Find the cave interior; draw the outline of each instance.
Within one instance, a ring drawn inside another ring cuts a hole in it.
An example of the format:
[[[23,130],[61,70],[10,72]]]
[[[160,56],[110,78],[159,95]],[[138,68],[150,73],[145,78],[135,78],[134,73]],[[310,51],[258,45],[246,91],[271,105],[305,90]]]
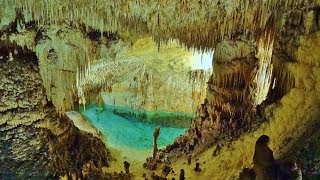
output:
[[[233,179],[247,180],[256,179],[320,179],[320,79],[320,0],[127,0],[94,0],[90,1],[72,0],[0,0],[0,179],[191,179],[220,180]],[[271,151],[271,165],[259,164],[261,158],[266,161],[266,151]],[[264,147],[259,143],[264,134],[268,137]]]

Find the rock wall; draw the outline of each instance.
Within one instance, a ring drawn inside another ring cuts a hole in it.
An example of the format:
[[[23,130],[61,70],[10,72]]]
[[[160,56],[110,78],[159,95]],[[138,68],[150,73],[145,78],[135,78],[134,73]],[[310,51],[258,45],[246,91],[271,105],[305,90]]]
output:
[[[292,112],[286,110],[285,115],[281,118],[287,118],[292,120],[298,118],[300,122],[295,130],[299,132],[298,138],[293,138],[293,135],[287,137],[291,140],[283,145],[285,146],[280,149],[279,156],[284,159],[295,159],[302,170],[304,178],[317,178],[316,175],[319,175],[319,171],[317,167],[319,163],[318,147],[319,141],[319,135],[318,131],[320,119],[320,105],[319,101],[320,97],[319,79],[320,75],[320,63],[319,65],[320,56],[317,50],[319,47],[320,33],[319,31],[320,27],[317,19],[319,16],[319,9],[313,9],[311,8],[304,11],[295,10],[289,14],[285,25],[285,29],[282,33],[281,41],[277,44],[274,58],[277,63],[281,62],[280,66],[284,75],[280,76],[275,75],[276,83],[281,83],[284,90],[292,89],[291,92],[297,92],[297,96],[291,98],[292,105],[291,106]],[[273,89],[271,92],[273,96],[280,96],[287,93],[280,91],[279,87]],[[303,130],[302,126],[306,126]],[[290,134],[295,134],[294,132],[290,133]]]
[[[315,17],[311,24],[315,25],[313,30],[309,31],[305,29],[305,22],[302,17],[306,14],[319,14],[319,10],[312,9],[301,9],[290,13],[283,17],[284,28],[278,33],[279,37],[275,39],[272,57],[272,62],[273,68],[270,87],[267,98],[264,103],[257,107],[257,115],[261,114],[264,118],[262,122],[247,132],[242,132],[240,137],[233,140],[229,143],[225,141],[213,146],[203,153],[196,155],[193,160],[204,161],[207,163],[201,165],[202,170],[201,173],[190,174],[189,178],[217,179],[237,179],[243,168],[252,167],[252,160],[254,152],[255,142],[261,135],[266,134],[271,138],[270,147],[273,150],[275,158],[294,159],[298,160],[298,165],[303,169],[304,177],[306,178],[318,173],[319,155],[318,151],[319,147],[319,134],[320,106],[319,95],[320,71],[318,63],[320,57],[317,50],[319,39],[319,26]],[[174,144],[163,151],[172,153],[176,156],[184,149],[185,145],[193,141],[186,138],[179,138]],[[186,162],[186,157],[179,159],[180,164],[171,163],[173,168],[184,168],[185,172],[189,172],[193,171],[194,166],[181,165]],[[254,118],[252,124],[260,120]],[[171,154],[158,154],[164,157]],[[202,131],[209,131],[203,128]]]
[[[194,69],[193,63],[200,60],[193,58],[195,53],[186,50],[177,43],[177,41],[173,41],[165,45],[158,49],[157,44],[150,38],[141,38],[129,45],[124,42],[120,42],[103,51],[103,53],[110,52],[114,52],[114,57],[103,57],[94,64],[91,64],[89,72],[84,79],[80,82],[86,93],[87,100],[97,102],[102,101],[107,104],[118,106],[126,106],[136,110],[150,110],[148,111],[162,110],[194,114],[198,106],[203,102],[206,92],[206,84],[211,74],[212,69]],[[101,92],[101,97],[97,95]]]
[[[313,48],[317,48],[319,26],[317,20],[319,15],[318,10],[308,7],[300,7],[293,11],[286,13],[282,17],[270,16],[268,28],[257,31],[253,36],[246,36],[242,41],[236,37],[232,40],[227,40],[217,43],[213,74],[209,81],[206,100],[201,106],[198,118],[184,136],[177,138],[174,144],[169,146],[159,153],[159,157],[164,157],[163,152],[174,157],[188,153],[195,155],[205,150],[222,139],[222,145],[225,141],[234,140],[234,137],[245,136],[245,132],[265,133],[275,140],[274,145],[276,156],[281,156],[290,148],[293,142],[284,143],[289,139],[296,139],[319,119],[318,86],[319,58]],[[249,153],[247,157],[238,157],[248,163],[251,159]],[[285,123],[291,121],[292,118],[292,124],[288,125]],[[276,30],[279,36],[275,36]],[[264,121],[263,125],[258,125]]]
[[[259,64],[259,57],[256,57],[257,48],[255,46],[255,37],[250,37],[242,36],[233,41],[229,40],[223,41],[217,45],[213,66],[213,73],[208,82],[206,98],[203,104],[199,107],[197,120],[193,122],[191,126],[184,136],[177,138],[176,142],[165,150],[165,152],[181,152],[184,154],[191,154],[195,155],[204,151],[212,145],[222,139],[229,139],[241,135],[242,132],[247,131],[254,125],[259,122],[258,118],[262,118],[256,115],[257,98],[255,95],[259,93],[259,89],[260,85],[257,77],[260,71]]]
[[[67,111],[75,108],[78,103],[84,101],[84,95],[77,89],[77,83],[84,75],[84,73],[88,67],[90,62],[95,59],[98,49],[97,45],[93,43],[81,29],[73,27],[72,24],[61,24],[61,26],[46,26],[37,30],[34,23],[29,24],[25,24],[25,29],[21,32],[16,32],[18,26],[14,24],[9,27],[14,31],[9,31],[6,28],[2,36],[2,38],[6,44],[14,44],[23,48],[23,50],[28,51],[35,52],[39,60],[39,70],[46,92],[47,99],[53,103],[59,113],[63,114]],[[16,47],[12,46],[9,51],[13,52]],[[24,15],[20,19],[25,20]],[[16,21],[20,20],[17,16]]]
[[[92,163],[98,168],[109,165],[111,158],[108,150],[100,139],[76,128],[70,120],[57,114],[54,106],[47,100],[43,82],[40,76],[36,58],[34,54],[24,54],[20,52],[10,61],[7,54],[1,54],[5,56],[0,61],[0,142],[0,178],[37,178],[56,177],[64,175],[73,174],[80,176],[88,163]]]
[[[163,110],[181,112],[193,114],[195,110],[203,101],[206,91],[205,92],[206,83],[211,73],[211,70],[193,70],[191,66],[193,61],[191,52],[184,49],[175,41],[162,47],[159,53],[158,48],[151,38],[144,38],[131,42],[125,37],[122,39],[114,33],[94,31],[85,32],[82,26],[78,26],[71,24],[64,23],[59,26],[44,26],[38,30],[33,25],[25,25],[26,29],[22,32],[10,32],[8,28],[1,37],[9,48],[12,54],[16,48],[12,44],[23,47],[23,50],[35,52],[39,60],[40,74],[44,83],[48,100],[51,101],[61,115],[68,110],[77,108],[79,104],[86,104],[103,101],[108,104],[131,107],[132,109],[159,110]],[[17,25],[13,24],[11,28],[16,31]],[[176,101],[176,99],[183,99],[183,103]],[[102,96],[98,95],[102,92]]]

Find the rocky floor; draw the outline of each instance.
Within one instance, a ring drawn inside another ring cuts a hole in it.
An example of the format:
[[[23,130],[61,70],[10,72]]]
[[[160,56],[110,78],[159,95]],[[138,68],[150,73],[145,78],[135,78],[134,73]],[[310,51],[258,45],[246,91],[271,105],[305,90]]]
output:
[[[36,59],[32,56],[24,55],[23,58],[17,56],[11,61],[5,56],[0,61],[0,163],[0,179],[15,178],[34,178],[55,177],[72,174],[78,176],[89,173],[88,164],[98,169],[104,166],[108,166],[111,159],[109,151],[101,140],[93,135],[80,130],[67,118],[57,114],[53,105],[47,101]]]

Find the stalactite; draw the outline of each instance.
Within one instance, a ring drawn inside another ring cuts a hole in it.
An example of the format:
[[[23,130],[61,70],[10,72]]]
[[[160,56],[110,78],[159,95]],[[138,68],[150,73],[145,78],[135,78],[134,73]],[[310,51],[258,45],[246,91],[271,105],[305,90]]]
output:
[[[293,0],[289,2],[285,0],[276,1],[272,0],[260,1],[249,3],[249,1],[236,1],[231,4],[227,2],[205,0],[200,3],[196,0],[192,0],[187,3],[180,1],[169,2],[165,3],[156,1],[149,1],[145,0],[134,3],[128,0],[120,2],[116,2],[103,0],[99,1],[79,2],[71,2],[56,1],[58,2],[36,0],[28,1],[10,1],[2,0],[1,3],[5,5],[1,8],[12,6],[14,10],[16,7],[24,9],[32,14],[34,19],[41,25],[56,24],[66,21],[72,21],[91,26],[95,29],[100,29],[101,32],[106,30],[117,31],[134,31],[143,32],[148,31],[163,42],[167,41],[167,34],[169,33],[171,37],[177,37],[189,48],[196,48],[202,50],[206,50],[214,46],[216,42],[231,37],[232,33],[240,29],[247,32],[259,29],[264,29],[271,13],[276,12],[283,3],[285,12],[300,5],[305,5],[309,2],[305,0]],[[149,29],[134,28],[134,24],[138,24],[140,22],[147,22]],[[158,12],[158,18],[153,18],[152,12]],[[195,16],[194,12],[201,12]],[[208,23],[199,23],[204,21]],[[208,27],[216,27],[214,29]],[[192,9],[191,13],[188,12]]]
[[[282,59],[278,59],[277,57],[274,57],[273,60],[274,67],[272,79],[273,85],[270,89],[276,93],[276,96],[282,96],[285,94],[289,93],[289,91],[295,87],[296,87],[296,80],[286,64],[286,61]]]
[[[5,0],[0,0],[0,11],[15,14],[15,9],[23,9],[24,16],[32,16],[38,27],[43,27],[47,29],[53,28],[65,22],[77,25],[84,24],[87,32],[91,29],[97,29],[102,33],[106,31],[133,32],[143,34],[151,34],[159,45],[166,44],[169,38],[178,38],[188,49],[193,48],[202,51],[206,51],[216,46],[219,41],[230,38],[238,31],[243,31],[246,35],[257,30],[266,29],[270,16],[278,11],[281,4],[285,4],[284,11],[290,12],[291,8],[309,3],[305,0],[278,1],[268,0],[256,2],[242,1],[236,1],[230,4],[219,1],[202,0],[200,4],[198,0],[182,1],[170,1],[170,8],[163,2],[142,0],[135,3],[127,0],[119,1],[105,1],[105,0],[82,2],[45,1],[37,0],[24,1],[16,0],[11,1]],[[79,53],[71,48],[67,50],[60,50],[58,56],[56,70],[52,70],[53,63],[47,61],[49,47],[34,46],[40,61],[39,63],[42,68],[41,73],[49,100],[57,101],[58,107],[62,111],[68,108],[65,104],[72,107],[73,91],[78,90],[78,98],[84,103],[92,97],[87,97],[92,87],[85,86],[90,69],[92,60],[98,58],[89,50],[90,45],[83,41],[83,46],[77,45],[83,52]],[[254,80],[258,85],[255,94],[255,104],[259,104],[265,98],[267,90],[274,80],[281,81],[289,80],[283,89],[289,89],[296,84],[290,74],[284,71],[272,78],[272,67],[271,58],[273,46],[273,32],[268,32],[257,39],[258,49],[259,68]],[[251,73],[249,69],[235,67],[232,71],[237,72],[230,74],[225,68],[226,73],[216,72],[213,84],[223,88],[247,86],[250,79],[246,74]],[[216,61],[222,63],[230,62],[235,59],[248,56],[251,51],[246,42],[240,42],[236,44],[218,45],[216,51]],[[194,92],[201,88],[197,84],[205,84],[205,80],[208,74],[201,72],[191,72],[190,77],[190,83],[197,86],[192,87]],[[313,26],[314,12],[303,15],[305,29],[307,33],[312,32]],[[107,79],[89,80],[101,85],[111,91],[113,82]],[[247,100],[244,93],[227,94],[227,98],[242,101]],[[298,60],[307,64],[314,64],[319,63],[304,58],[298,53]],[[217,99],[214,103],[223,106],[223,100]],[[54,98],[54,93],[57,89],[60,101]],[[64,78],[55,80],[54,75],[64,76]],[[141,81],[139,87],[141,91],[145,91],[141,84],[146,83]],[[61,86],[56,84],[67,84],[71,81],[70,85]],[[28,49],[32,49],[32,45],[27,44]],[[153,84],[151,77],[147,83]],[[60,87],[51,88],[52,84]],[[152,12],[157,12],[156,18]],[[197,15],[193,12],[202,12]],[[139,23],[145,26],[139,27]],[[78,39],[84,39],[80,35]],[[1,19],[6,18],[5,14]],[[146,73],[145,69],[141,74]],[[141,75],[139,80],[143,79]]]
[[[259,68],[255,78],[255,82],[257,86],[256,92],[252,92],[254,93],[254,101],[257,106],[259,104],[266,99],[272,81],[271,77],[273,69],[272,60],[271,62],[273,47],[274,37],[274,32],[270,31],[265,31],[261,36],[258,41],[258,50],[257,57],[259,60]]]

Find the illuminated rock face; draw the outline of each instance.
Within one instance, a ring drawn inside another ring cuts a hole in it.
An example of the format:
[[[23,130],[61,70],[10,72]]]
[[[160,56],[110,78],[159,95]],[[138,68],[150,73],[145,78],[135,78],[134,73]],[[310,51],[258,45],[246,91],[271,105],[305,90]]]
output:
[[[217,141],[217,140],[226,135],[232,137],[241,134],[240,129],[243,131],[249,127],[252,122],[257,121],[255,113],[256,113],[256,98],[253,94],[258,93],[258,83],[256,79],[257,73],[258,75],[259,60],[255,55],[256,49],[252,39],[240,38],[240,37],[235,41],[223,41],[217,45],[214,56],[213,73],[208,82],[206,99],[200,107],[198,111],[198,118],[193,123],[185,135],[185,136],[178,138],[177,142],[179,145],[180,151],[186,153],[197,153],[201,152]]]
[[[319,28],[315,19],[311,20],[305,17],[315,13],[313,9],[306,12],[297,10],[290,12],[285,19],[285,26],[281,33],[280,39],[275,43],[272,60],[273,66],[272,85],[269,91],[268,101],[272,103],[266,107],[265,114],[268,122],[262,124],[260,129],[254,132],[255,135],[268,134],[272,140],[271,145],[276,157],[288,160],[294,159],[299,165],[303,172],[303,178],[318,178],[314,176],[319,174],[319,169],[315,168],[319,163],[317,159],[319,159],[318,149],[319,139],[315,140],[319,135],[319,119],[320,115],[319,90],[319,77],[320,67],[318,63],[320,57],[317,50],[319,39]]]
[[[39,62],[40,73],[44,83],[48,100],[54,104],[60,114],[74,108],[79,104],[84,104],[103,100],[108,104],[127,106],[135,109],[158,110],[164,110],[188,113],[193,114],[198,106],[202,103],[206,93],[205,89],[211,70],[194,69],[196,59],[192,55],[194,54],[188,51],[183,48],[175,41],[163,46],[158,53],[158,48],[151,38],[143,38],[134,43],[133,46],[113,34],[102,33],[94,31],[87,33],[79,29],[63,25],[59,27],[57,26],[46,27],[36,33],[33,28],[24,33],[7,33],[2,36],[6,43],[14,43],[25,48],[27,50],[36,52]],[[204,59],[203,61],[210,61],[213,59]],[[102,96],[97,95],[102,91]],[[11,47],[12,51],[16,47]]]
[[[311,23],[308,18],[307,22],[302,20],[297,23],[293,19],[296,12],[290,12],[282,20],[284,25],[279,36],[275,42],[274,37],[274,33],[267,28],[254,36],[248,37],[241,40],[237,37],[231,41],[227,40],[217,44],[215,53],[213,74],[208,83],[207,93],[207,97],[200,109],[199,113],[199,117],[183,137],[179,137],[173,145],[167,147],[163,152],[173,152],[174,156],[180,152],[184,155],[187,153],[196,154],[203,151],[222,138],[228,137],[232,138],[235,136],[243,134],[244,131],[252,131],[252,125],[257,133],[265,133],[275,140],[274,145],[274,151],[277,156],[285,156],[286,151],[291,147],[292,143],[285,143],[289,135],[297,138],[317,121],[320,111],[318,102],[316,102],[319,98],[317,90],[318,75],[318,59],[317,52],[309,53],[313,51],[310,47],[317,47],[317,43],[318,31],[315,27],[315,18]],[[251,153],[249,148],[247,159],[242,159],[247,162],[247,166],[251,163]],[[258,131],[256,125],[262,120],[266,121]],[[285,122],[289,122],[292,118],[292,125],[285,125]],[[301,127],[297,124],[300,120],[301,118]],[[295,132],[296,128],[301,131]],[[312,30],[307,30],[310,26]],[[291,108],[296,109],[294,112]],[[292,35],[300,35],[297,37]],[[263,105],[259,105],[264,101]]]
[[[277,28],[282,25],[281,20],[285,13],[298,6],[304,7],[318,4],[318,2],[296,1],[257,1],[253,2],[239,1],[234,2],[214,1],[167,2],[149,1],[132,1],[112,2],[101,0],[93,2],[80,2],[74,3],[67,1],[60,1],[56,3],[49,1],[45,3],[36,0],[25,2],[3,0],[3,15],[1,21],[1,27],[6,28],[13,20],[18,33],[28,33],[28,23],[34,23],[34,26],[41,27],[44,31],[38,31],[33,37],[36,41],[31,48],[36,51],[40,61],[40,70],[45,86],[48,99],[52,101],[60,113],[75,107],[77,101],[84,104],[91,99],[88,94],[93,94],[79,85],[89,72],[90,64],[103,57],[102,52],[103,46],[90,42],[82,34],[91,34],[94,41],[111,32],[119,32],[119,34],[136,34],[141,35],[150,34],[159,47],[171,38],[176,38],[186,46],[204,50],[214,48],[222,39],[235,39],[238,33],[248,35],[252,33],[264,34],[261,39],[259,35],[255,38],[257,45],[257,56],[261,65],[256,75],[257,82],[266,83],[254,92],[256,105],[262,102],[266,95],[272,70],[269,66],[272,52],[273,36]],[[303,16],[306,33],[315,29],[314,19],[316,15],[313,11]],[[138,97],[137,107],[152,109],[157,109],[158,104],[169,104],[162,101],[151,103],[146,99]],[[61,28],[66,21],[73,30]],[[103,87],[90,87],[96,93]],[[149,81],[144,87],[149,87],[149,91],[153,91]],[[180,104],[173,104],[166,109],[172,109]],[[61,75],[62,79],[53,78],[54,74]],[[190,111],[190,107],[182,107],[183,111]],[[15,42],[23,46],[27,44],[27,42]],[[158,99],[159,95],[154,97],[149,96],[148,99]],[[14,6],[20,9],[16,14]],[[111,82],[105,86],[110,89]],[[92,34],[92,28],[97,29]],[[128,39],[134,39],[137,37],[129,37]],[[270,24],[270,21],[278,21]],[[131,102],[121,104],[132,104]],[[194,107],[200,103],[196,102]],[[15,40],[20,41],[21,37]],[[143,105],[144,101],[148,104]]]
[[[209,61],[210,69],[198,69],[201,64],[201,57],[196,57],[192,54],[198,54],[186,50],[175,41],[170,42],[159,49],[151,38],[142,38],[130,45],[120,42],[109,47],[109,49],[104,49],[103,53],[113,52],[114,57],[106,56],[99,59],[96,63],[92,64],[85,77],[80,81],[80,85],[85,93],[85,97],[87,101],[102,101],[107,104],[118,106],[126,106],[136,110],[162,110],[194,114],[196,108],[204,101],[206,90],[206,83],[211,73],[212,64],[211,66],[212,56],[207,56],[211,59],[202,59],[204,61]],[[98,91],[102,92],[100,97]]]
[[[42,81],[40,75],[36,57],[25,54],[21,53],[11,61],[7,58],[0,60],[0,76],[1,80],[0,85],[0,147],[0,160],[1,164],[0,169],[0,178],[24,178],[28,177],[33,178],[41,178],[63,175],[70,173],[80,175],[86,164],[93,162],[96,167],[106,166],[110,161],[110,154],[101,140],[97,137],[93,137],[92,134],[82,131],[75,127],[69,119],[60,117],[52,104],[48,103]],[[89,146],[93,149],[88,148]]]
[[[222,179],[236,179],[239,167],[248,167],[252,164],[252,160],[254,145],[257,138],[263,134],[267,134],[271,139],[271,146],[276,158],[282,158],[295,157],[300,148],[305,152],[309,148],[305,148],[304,140],[312,134],[317,132],[320,114],[319,93],[319,65],[317,64],[319,59],[318,53],[311,47],[317,47],[318,42],[319,26],[311,31],[307,31],[304,21],[300,19],[297,23],[296,15],[301,16],[303,11],[298,10],[289,13],[283,20],[284,26],[280,33],[278,38],[273,43],[273,50],[271,62],[272,72],[269,83],[268,94],[265,101],[257,110],[263,117],[265,121],[251,129],[251,132],[241,133],[240,138],[234,141],[227,147],[223,147],[218,155],[211,159],[213,148],[203,154],[199,158],[211,157],[205,162],[210,164],[210,170],[202,174],[202,178],[210,178],[213,174]],[[168,147],[163,151],[167,153],[172,151],[176,157],[177,152],[192,153],[198,153],[194,150],[204,149],[208,148],[211,142],[210,138],[223,138],[225,134],[215,135],[220,132],[215,131],[208,118],[211,113],[204,113],[205,117],[198,120],[189,130],[185,137],[179,138],[173,145]],[[237,41],[232,41],[234,46],[228,46],[228,49],[233,49],[229,52],[237,52]],[[303,157],[300,152],[298,162],[305,165],[303,161],[307,157]],[[224,58],[231,61],[235,56],[227,51],[226,53],[229,58]],[[254,99],[261,96],[252,96],[252,108],[258,101]],[[258,54],[255,50],[257,66],[261,67]],[[203,135],[207,132],[213,136],[203,140]],[[256,123],[259,116],[253,116],[251,123]],[[265,91],[259,91],[252,88],[253,92],[260,92],[263,96]],[[221,171],[221,167],[228,167],[228,171]],[[217,77],[214,70],[212,80]],[[204,110],[209,103],[205,102],[206,106],[202,107]],[[253,84],[257,79],[252,77]],[[213,99],[220,96],[213,96],[209,99]],[[307,171],[309,167],[302,167]],[[256,84],[261,87],[265,84]],[[315,20],[310,23],[315,25]],[[246,67],[251,67],[247,62]],[[238,62],[244,62],[243,58]],[[215,50],[217,56],[219,51]],[[236,130],[247,130],[242,128]],[[225,139],[220,145],[225,143]],[[210,94],[208,89],[207,96]],[[259,73],[260,68],[257,69]]]

